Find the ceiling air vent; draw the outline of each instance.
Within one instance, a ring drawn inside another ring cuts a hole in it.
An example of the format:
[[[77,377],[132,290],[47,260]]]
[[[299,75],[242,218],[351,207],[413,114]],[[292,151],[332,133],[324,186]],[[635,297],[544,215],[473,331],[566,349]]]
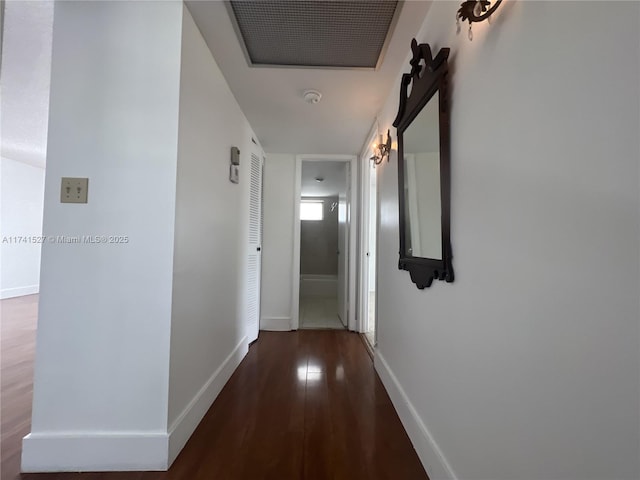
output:
[[[231,0],[230,10],[250,64],[254,66],[278,66],[332,68],[376,68],[380,62],[399,9],[398,1],[329,1],[313,0],[309,1]]]

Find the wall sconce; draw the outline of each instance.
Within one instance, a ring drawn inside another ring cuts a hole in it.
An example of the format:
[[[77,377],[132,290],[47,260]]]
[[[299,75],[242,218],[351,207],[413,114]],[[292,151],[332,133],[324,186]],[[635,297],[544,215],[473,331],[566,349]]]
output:
[[[461,28],[460,21],[468,21],[469,25],[468,36],[470,41],[473,40],[472,23],[487,20],[491,23],[490,17],[496,10],[503,0],[467,0],[462,3],[456,14],[457,33],[460,33]]]
[[[390,135],[390,130],[388,130],[386,142],[384,144],[383,141],[382,134],[379,135],[379,142],[373,146],[373,151],[374,155],[370,159],[377,165],[381,164],[385,158],[389,161],[389,155],[392,145],[392,141]]]

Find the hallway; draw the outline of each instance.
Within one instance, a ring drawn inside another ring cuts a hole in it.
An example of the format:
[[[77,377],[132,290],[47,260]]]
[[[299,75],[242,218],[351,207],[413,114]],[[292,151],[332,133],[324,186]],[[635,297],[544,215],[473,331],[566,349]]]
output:
[[[286,332],[261,332],[259,339],[253,346],[168,472],[89,473],[85,474],[19,474],[17,461],[21,434],[8,436],[7,426],[14,422],[20,423],[20,431],[28,432],[30,407],[32,349],[9,344],[12,338],[23,343],[25,334],[34,335],[36,296],[31,296],[27,305],[17,299],[3,302],[3,399],[2,479],[61,480],[199,480],[277,480],[364,480],[387,479],[419,480],[427,477],[358,335],[339,330]],[[23,332],[20,336],[12,335],[7,329],[12,326]],[[4,381],[13,381],[13,389],[6,388]],[[32,345],[33,337],[25,344]]]

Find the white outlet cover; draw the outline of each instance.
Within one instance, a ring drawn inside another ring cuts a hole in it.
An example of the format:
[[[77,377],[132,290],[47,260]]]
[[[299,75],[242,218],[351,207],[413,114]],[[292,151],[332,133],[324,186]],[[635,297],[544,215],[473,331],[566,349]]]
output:
[[[88,203],[88,178],[62,177],[61,188],[61,203]]]

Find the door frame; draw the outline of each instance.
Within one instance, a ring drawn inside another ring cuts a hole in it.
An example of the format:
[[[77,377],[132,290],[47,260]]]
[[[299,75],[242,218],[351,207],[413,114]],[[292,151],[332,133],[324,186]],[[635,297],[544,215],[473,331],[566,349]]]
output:
[[[347,302],[348,315],[347,326],[350,331],[357,331],[356,319],[357,295],[356,288],[357,264],[356,259],[357,233],[359,218],[359,205],[357,192],[358,182],[357,155],[338,155],[302,154],[296,156],[295,172],[294,205],[293,263],[292,270],[291,329],[295,330],[299,329],[300,262],[300,209],[302,162],[307,161],[323,161],[344,162],[350,164],[349,193],[347,197],[349,216],[349,226],[347,230],[348,240],[347,283],[348,287]]]
[[[366,256],[369,249],[369,236],[372,232],[369,231],[369,222],[371,211],[369,207],[370,187],[369,166],[368,164],[371,151],[370,149],[361,156],[360,169],[360,226],[359,249],[359,260],[358,264],[359,272],[359,287],[358,291],[359,311],[357,326],[359,333],[365,333],[367,320],[366,318],[368,311],[368,288],[364,288],[368,284],[369,266],[369,258]],[[373,138],[370,143],[374,142]]]
[[[368,283],[370,262],[366,254],[369,249],[369,236],[374,234],[376,241],[376,252],[378,252],[379,239],[378,228],[380,221],[380,201],[379,190],[380,174],[376,173],[376,210],[375,229],[372,233],[369,228],[371,211],[369,204],[371,184],[370,179],[370,158],[373,153],[371,146],[375,143],[378,136],[377,128],[372,130],[360,156],[360,216],[359,261],[359,284],[358,299],[359,303],[358,332],[365,333],[368,313],[368,289],[364,285]],[[376,271],[375,280],[376,299],[374,308],[376,312],[374,323],[374,348],[377,344],[378,328],[378,254],[376,254],[374,267]]]

